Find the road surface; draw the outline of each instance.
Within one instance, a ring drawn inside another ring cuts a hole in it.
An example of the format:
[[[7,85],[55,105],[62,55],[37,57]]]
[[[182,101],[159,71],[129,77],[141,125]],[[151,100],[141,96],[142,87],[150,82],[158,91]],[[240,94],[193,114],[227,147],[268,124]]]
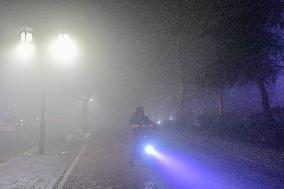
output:
[[[88,188],[115,189],[123,189],[127,188],[134,189],[150,189],[211,188],[221,188],[232,189],[236,188],[255,189],[284,189],[283,173],[275,172],[248,162],[235,158],[227,157],[222,154],[216,154],[210,147],[206,148],[202,145],[198,146],[198,143],[187,144],[186,148],[180,148],[171,142],[169,138],[165,137],[160,137],[162,142],[173,152],[184,155],[182,160],[180,156],[168,154],[174,160],[167,164],[157,163],[159,166],[151,166],[141,163],[133,167],[129,165],[129,148],[130,135],[127,131],[109,130],[99,130],[92,133],[86,146],[73,170],[71,172],[63,187],[65,189],[84,189]],[[178,164],[175,168],[171,169],[172,164]]]

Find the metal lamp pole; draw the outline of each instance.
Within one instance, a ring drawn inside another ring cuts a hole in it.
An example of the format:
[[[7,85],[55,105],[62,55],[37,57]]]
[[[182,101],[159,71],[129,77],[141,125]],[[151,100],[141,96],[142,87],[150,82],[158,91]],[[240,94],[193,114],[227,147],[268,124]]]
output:
[[[46,53],[44,48],[43,47],[41,54],[41,113],[39,137],[39,149],[38,154],[40,155],[44,155],[45,153],[45,129],[46,125],[45,118],[45,100],[46,80]]]

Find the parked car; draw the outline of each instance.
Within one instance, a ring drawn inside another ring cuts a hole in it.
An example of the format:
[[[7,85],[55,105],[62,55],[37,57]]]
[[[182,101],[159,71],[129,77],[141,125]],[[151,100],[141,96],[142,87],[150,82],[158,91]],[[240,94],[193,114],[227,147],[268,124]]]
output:
[[[8,133],[6,132],[18,134],[22,132],[22,128],[24,127],[24,120],[20,118],[20,117],[16,115],[6,114],[1,113],[0,116],[0,133]]]

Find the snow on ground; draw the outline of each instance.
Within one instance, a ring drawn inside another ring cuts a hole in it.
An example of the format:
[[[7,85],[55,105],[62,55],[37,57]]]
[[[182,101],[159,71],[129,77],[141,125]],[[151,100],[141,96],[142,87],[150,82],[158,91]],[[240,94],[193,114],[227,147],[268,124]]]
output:
[[[68,167],[72,160],[73,155],[67,154],[55,155],[57,154],[40,156],[27,153],[21,155],[6,162],[0,166],[0,188],[3,189],[51,189],[55,184],[60,177]]]
[[[0,165],[0,189],[52,189],[70,165],[82,146],[85,140],[89,136],[78,135],[80,134],[76,134],[71,138],[66,139],[63,137],[59,139],[47,142],[46,147],[46,155],[37,155],[38,150],[37,146],[28,151],[23,153],[18,156],[7,161]]]

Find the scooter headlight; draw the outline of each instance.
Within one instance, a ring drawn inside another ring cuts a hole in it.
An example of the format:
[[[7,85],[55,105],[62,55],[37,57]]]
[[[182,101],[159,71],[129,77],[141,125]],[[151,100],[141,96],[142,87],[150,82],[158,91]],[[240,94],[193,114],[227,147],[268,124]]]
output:
[[[155,150],[153,146],[151,145],[147,145],[145,148],[145,153],[150,154],[154,154],[155,152]]]

